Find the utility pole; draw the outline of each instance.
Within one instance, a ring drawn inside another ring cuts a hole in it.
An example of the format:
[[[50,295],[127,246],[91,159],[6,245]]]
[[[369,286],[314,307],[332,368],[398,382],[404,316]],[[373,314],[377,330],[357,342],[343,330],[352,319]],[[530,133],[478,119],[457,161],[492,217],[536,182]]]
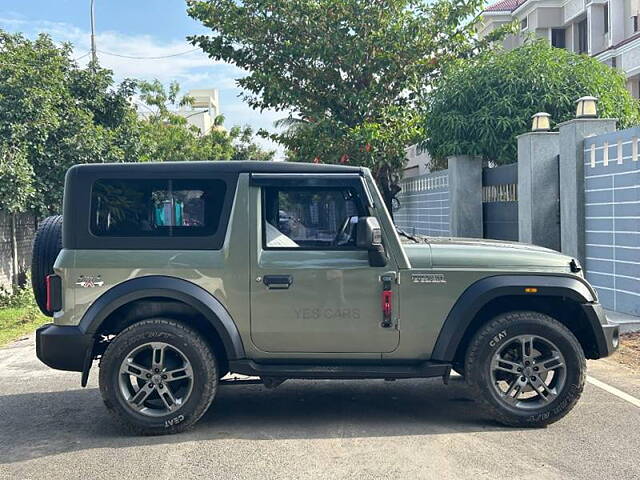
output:
[[[95,37],[95,0],[91,0],[91,47],[92,61],[96,66],[97,62],[97,57]]]

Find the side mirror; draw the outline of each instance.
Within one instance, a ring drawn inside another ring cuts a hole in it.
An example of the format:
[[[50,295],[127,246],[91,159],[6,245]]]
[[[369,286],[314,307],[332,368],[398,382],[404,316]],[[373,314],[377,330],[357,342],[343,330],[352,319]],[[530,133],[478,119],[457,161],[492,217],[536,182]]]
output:
[[[387,265],[387,256],[382,241],[382,230],[376,217],[359,217],[357,227],[357,246],[363,249],[367,249],[369,253],[369,262],[371,266],[382,267]]]

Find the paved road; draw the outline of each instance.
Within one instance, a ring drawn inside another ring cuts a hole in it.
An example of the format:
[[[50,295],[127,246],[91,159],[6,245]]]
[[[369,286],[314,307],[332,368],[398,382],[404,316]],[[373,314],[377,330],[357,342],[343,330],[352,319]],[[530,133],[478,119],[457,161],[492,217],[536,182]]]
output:
[[[640,479],[640,409],[589,383],[581,402],[568,417],[546,429],[524,430],[501,427],[478,411],[459,378],[446,387],[438,380],[384,382],[380,381],[289,381],[273,391],[255,385],[221,387],[217,401],[193,431],[181,435],[157,437],[126,437],[115,427],[103,407],[96,385],[97,369],[93,370],[88,389],[79,388],[79,374],[51,371],[35,359],[32,338],[0,350],[0,478],[32,479],[174,479],[178,478],[229,479],[289,478],[412,479],[424,478],[593,479]],[[640,399],[640,378],[607,362],[591,362],[589,374]]]

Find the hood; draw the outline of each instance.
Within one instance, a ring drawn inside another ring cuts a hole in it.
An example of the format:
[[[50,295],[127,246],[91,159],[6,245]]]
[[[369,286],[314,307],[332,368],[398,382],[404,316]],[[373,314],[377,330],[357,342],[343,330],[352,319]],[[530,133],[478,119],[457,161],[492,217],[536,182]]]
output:
[[[501,268],[533,267],[537,269],[546,269],[571,271],[570,267],[571,257],[547,248],[523,243],[483,239],[459,238],[429,237],[426,244],[403,244],[413,268],[446,267]]]

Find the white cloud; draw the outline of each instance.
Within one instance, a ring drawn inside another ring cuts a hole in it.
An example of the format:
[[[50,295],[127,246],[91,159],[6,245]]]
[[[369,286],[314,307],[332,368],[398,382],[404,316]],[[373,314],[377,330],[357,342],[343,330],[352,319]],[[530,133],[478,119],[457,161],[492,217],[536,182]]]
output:
[[[150,80],[157,79],[166,84],[172,81],[178,81],[184,91],[194,88],[218,88],[225,100],[221,101],[221,111],[225,115],[226,125],[249,125],[256,130],[262,128],[273,130],[273,121],[288,115],[287,112],[264,111],[262,113],[253,109],[239,98],[241,91],[234,80],[247,74],[240,69],[224,62],[212,60],[204,53],[183,39],[163,42],[150,35],[131,35],[116,31],[99,31],[96,36],[98,56],[101,66],[111,69],[117,81],[127,78]],[[83,67],[90,59],[90,32],[66,23],[27,19],[21,17],[0,17],[0,28],[10,31],[23,33],[27,36],[33,38],[39,33],[48,33],[56,42],[73,44],[73,55]],[[256,139],[264,148],[277,150],[277,157],[283,158],[284,148],[267,139]],[[188,54],[177,55],[188,51]]]
[[[235,77],[243,75],[241,70],[223,62],[213,60],[185,40],[178,40],[167,42],[161,42],[149,35],[130,35],[114,31],[103,31],[95,34],[99,60],[102,66],[113,70],[117,78],[131,77],[148,79],[157,78],[164,82],[189,78],[193,69],[208,68],[220,69],[219,75],[224,75],[231,83]],[[69,24],[45,21],[31,21],[13,18],[0,18],[0,26],[13,31],[21,31],[31,37],[41,32],[49,34],[57,42],[68,42],[73,44],[75,58],[82,56],[90,51],[90,32]],[[85,56],[78,62],[85,65],[89,60],[89,56]],[[189,52],[188,54],[159,58]]]

